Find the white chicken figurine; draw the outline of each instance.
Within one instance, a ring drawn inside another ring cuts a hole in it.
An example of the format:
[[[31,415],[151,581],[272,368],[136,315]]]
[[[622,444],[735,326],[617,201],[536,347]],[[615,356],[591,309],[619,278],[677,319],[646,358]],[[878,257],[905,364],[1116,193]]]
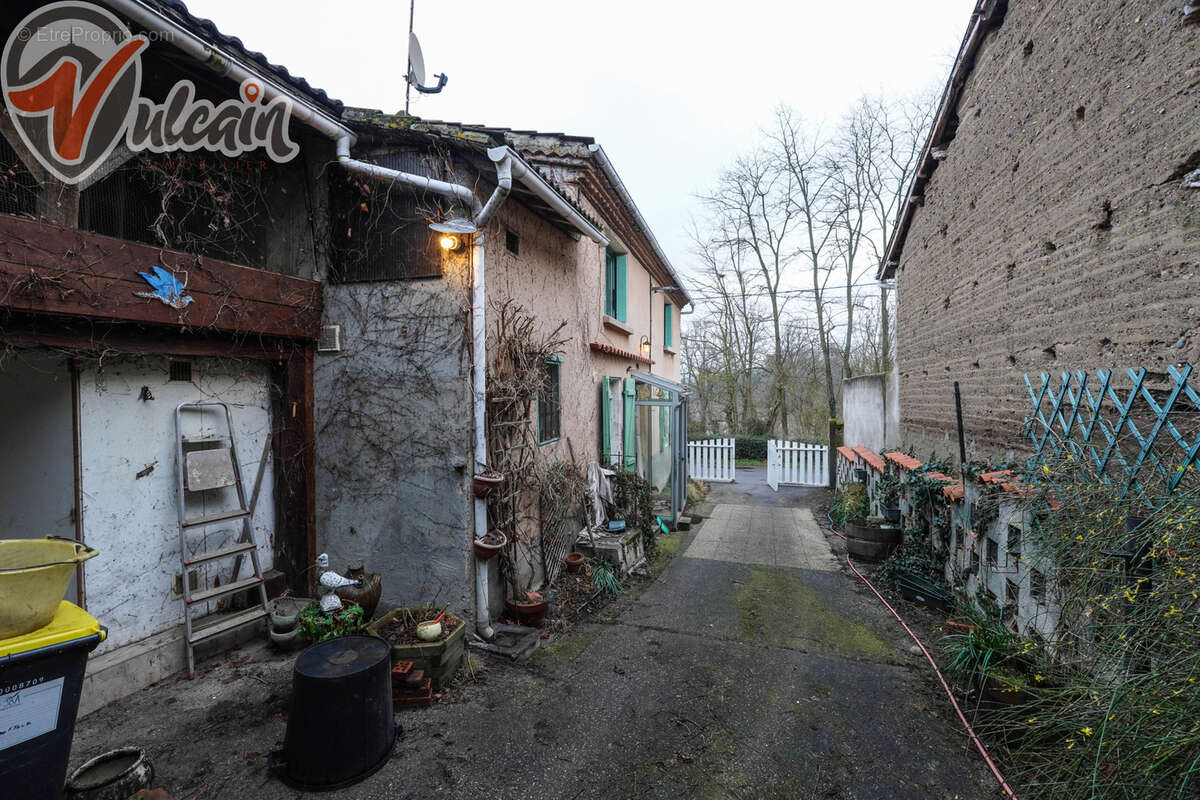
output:
[[[320,597],[320,607],[323,612],[336,611],[342,609],[342,602],[334,590],[338,588],[355,585],[359,585],[360,581],[347,578],[329,569],[329,559],[327,553],[323,553],[318,556],[317,567],[321,570],[318,581],[318,590]]]

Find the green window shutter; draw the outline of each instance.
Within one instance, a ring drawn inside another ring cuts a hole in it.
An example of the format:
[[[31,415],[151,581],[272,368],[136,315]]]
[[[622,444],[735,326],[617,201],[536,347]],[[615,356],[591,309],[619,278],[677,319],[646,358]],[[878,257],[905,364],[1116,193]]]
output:
[[[622,322],[627,322],[627,304],[626,300],[627,278],[627,256],[619,253],[615,258],[615,276],[616,280],[615,291],[615,318]]]
[[[611,399],[610,382],[607,377],[602,377],[600,382],[601,446],[600,463],[604,465],[611,465],[613,452],[611,422]]]
[[[623,470],[631,472],[636,471],[636,381],[632,378],[625,378],[623,396]]]
[[[673,347],[673,321],[672,317],[673,307],[668,304],[664,304],[664,346],[669,347]]]

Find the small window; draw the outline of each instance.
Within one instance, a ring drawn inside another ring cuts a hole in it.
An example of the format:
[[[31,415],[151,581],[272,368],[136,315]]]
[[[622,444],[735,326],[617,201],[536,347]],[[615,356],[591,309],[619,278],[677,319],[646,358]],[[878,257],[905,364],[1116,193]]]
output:
[[[1046,582],[1044,574],[1036,570],[1031,570],[1029,574],[1030,584],[1030,595],[1032,599],[1039,603],[1043,603],[1046,598]]]
[[[997,566],[998,562],[998,558],[999,542],[989,538],[986,543],[987,551],[987,564],[991,567]]]
[[[970,551],[970,567],[973,573],[978,573],[980,569],[980,557],[978,547],[972,547]]]
[[[170,359],[168,362],[168,378],[169,382],[191,382],[193,379],[193,363],[188,360],[182,360]]]
[[[539,390],[537,407],[539,444],[545,444],[558,440],[561,435],[561,360],[546,361],[542,384]]]
[[[505,247],[507,251],[514,255],[519,255],[520,249],[520,238],[518,234],[510,230],[506,230],[505,235]]]

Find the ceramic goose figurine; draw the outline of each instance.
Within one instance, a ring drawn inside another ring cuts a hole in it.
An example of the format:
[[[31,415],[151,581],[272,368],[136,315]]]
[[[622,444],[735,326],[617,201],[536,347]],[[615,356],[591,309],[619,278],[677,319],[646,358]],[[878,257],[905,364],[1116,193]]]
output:
[[[342,603],[335,590],[341,587],[356,585],[360,582],[350,579],[328,569],[329,561],[327,553],[323,553],[318,556],[317,567],[321,570],[318,581],[318,590],[320,597],[320,607],[323,612],[330,612],[342,609]]]

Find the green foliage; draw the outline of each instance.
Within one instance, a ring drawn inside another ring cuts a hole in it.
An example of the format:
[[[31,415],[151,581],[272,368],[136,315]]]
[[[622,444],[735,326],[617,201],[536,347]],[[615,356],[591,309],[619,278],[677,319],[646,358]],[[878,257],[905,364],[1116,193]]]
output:
[[[877,574],[886,581],[895,582],[902,572],[924,579],[949,593],[950,588],[944,577],[941,559],[935,556],[932,550],[929,532],[923,528],[904,529],[902,545],[886,559],[879,569]]]
[[[881,503],[885,505],[895,505],[898,503],[900,490],[902,485],[899,479],[889,471],[879,477],[875,483],[875,490],[879,497]]]
[[[929,476],[935,472],[946,474],[947,465],[941,462],[931,461],[924,463],[921,467],[907,472],[905,479],[900,485],[905,491],[909,502],[913,507],[918,509],[935,504],[940,497],[942,488],[947,485],[945,481]]]
[[[322,612],[318,603],[312,603],[302,609],[298,616],[298,623],[302,636],[310,642],[318,642],[359,632],[362,628],[364,612],[361,606],[357,604],[345,605],[341,610],[330,612]]]
[[[865,485],[858,483],[844,484],[836,493],[830,509],[830,515],[834,523],[839,526],[843,526],[847,521],[865,518],[869,512],[869,503]]]
[[[623,593],[623,587],[619,580],[611,570],[607,562],[600,560],[592,560],[591,577],[594,585],[599,589],[613,595],[619,595]]]
[[[614,519],[625,519],[627,529],[635,529],[641,533],[645,554],[648,559],[654,558],[658,552],[657,537],[660,531],[653,510],[653,491],[648,481],[635,473],[620,471],[610,479],[613,491],[614,502],[612,511]]]
[[[741,459],[765,461],[767,457],[767,447],[768,437],[764,435],[758,436],[743,435],[735,438],[735,453],[737,458]]]
[[[948,673],[956,677],[970,688],[977,690],[982,689],[989,676],[1002,676],[1008,684],[1024,683],[1024,676],[1030,675],[1038,654],[1039,646],[1037,642],[1008,630],[1001,624],[999,612],[993,607],[966,603],[965,612],[969,629],[959,633],[946,634],[939,642],[945,654],[942,667]]]

